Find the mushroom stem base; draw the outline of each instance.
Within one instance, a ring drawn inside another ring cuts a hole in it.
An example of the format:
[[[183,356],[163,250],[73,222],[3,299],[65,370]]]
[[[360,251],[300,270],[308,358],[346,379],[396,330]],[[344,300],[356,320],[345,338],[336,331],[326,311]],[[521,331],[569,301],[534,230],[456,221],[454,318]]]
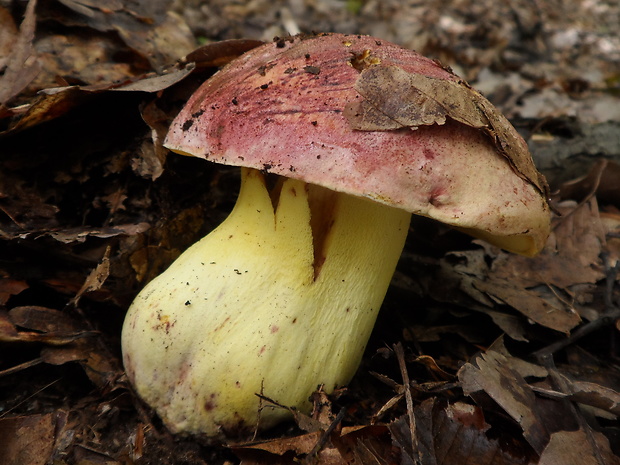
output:
[[[410,213],[365,199],[331,191],[296,180],[286,179],[271,198],[262,173],[244,168],[241,189],[234,211],[218,228],[186,251],[161,275],[146,286],[131,306],[123,328],[122,341],[126,371],[139,395],[156,410],[173,432],[203,433],[207,435],[234,434],[270,426],[290,416],[289,410],[262,405],[258,393],[285,405],[305,410],[309,408],[309,396],[322,384],[327,392],[349,382],[359,364],[404,244],[410,220]]]

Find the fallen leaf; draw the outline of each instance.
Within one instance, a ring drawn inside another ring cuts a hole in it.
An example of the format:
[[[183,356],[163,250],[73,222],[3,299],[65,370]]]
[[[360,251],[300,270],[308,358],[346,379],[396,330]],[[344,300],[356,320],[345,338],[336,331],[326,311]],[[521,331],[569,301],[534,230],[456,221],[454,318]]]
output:
[[[9,313],[13,324],[22,328],[35,331],[42,333],[71,333],[79,331],[82,329],[78,323],[65,312],[50,308],[39,306],[19,306],[11,309]]]
[[[500,336],[488,349],[492,350],[504,356],[508,366],[517,372],[524,378],[529,378],[533,377],[538,378],[546,378],[549,374],[548,370],[544,367],[534,363],[526,361],[522,358],[512,356],[504,345],[504,337]]]
[[[119,81],[103,82],[91,85],[57,87],[42,89],[36,98],[22,115],[5,130],[0,132],[0,135],[15,133],[63,116],[72,110],[89,102],[98,96],[108,91],[131,92],[158,92],[171,86],[187,77],[194,69],[194,64],[189,64],[181,68],[173,68],[161,74],[149,73],[137,77],[131,76]]]
[[[29,288],[29,286],[26,281],[22,280],[18,280],[7,277],[0,277],[0,305],[5,305],[8,301],[11,296],[16,295]]]
[[[122,0],[109,1],[104,5],[99,2],[90,0],[61,0],[62,3],[77,14],[61,14],[51,6],[44,10],[44,15],[53,17],[57,21],[68,26],[79,26],[104,33],[116,32],[133,53],[137,53],[155,69],[159,69],[172,63],[181,56],[189,52],[195,45],[194,39],[187,25],[176,15],[168,11],[170,1],[133,2]]]
[[[44,307],[32,306],[13,307],[9,312],[0,312],[0,342],[30,342],[48,344],[58,346],[69,344],[79,339],[92,336],[92,332],[83,330],[76,327],[71,323],[66,314],[57,310]],[[32,331],[23,331],[18,328],[28,329]]]
[[[90,237],[95,237],[104,239],[122,235],[126,235],[130,236],[143,233],[148,230],[150,226],[145,223],[132,224],[120,225],[106,227],[86,227],[70,228],[63,230],[51,230],[44,233],[38,233],[37,237],[49,236],[60,242],[67,244],[72,243],[81,243]],[[22,233],[20,237],[25,238],[31,235]]]
[[[620,164],[610,160],[603,159],[596,162],[592,167],[588,173],[581,177],[565,183],[560,186],[559,191],[561,198],[565,199],[578,200],[585,199],[589,196],[595,194],[601,204],[608,204],[620,206],[620,187],[618,181],[620,178]]]
[[[414,444],[412,444],[410,428],[405,416],[388,425],[395,446],[401,451],[400,463],[407,465],[419,464],[430,465],[525,465],[531,462],[527,456],[518,457],[503,449],[499,440],[487,438],[486,431],[491,427],[485,421],[481,408],[462,403],[448,405],[436,399],[428,399],[414,409],[415,425]]]
[[[492,278],[485,281],[478,281],[474,283],[475,287],[517,310],[531,320],[541,325],[566,334],[581,322],[580,315],[553,296],[545,296],[535,289],[520,289],[512,283],[502,280],[497,280]]]
[[[543,420],[538,412],[535,395],[531,388],[520,374],[509,366],[507,358],[496,351],[489,350],[484,353],[476,356],[472,362],[464,365],[457,374],[463,390],[466,395],[482,391],[492,398],[521,427],[525,438],[535,451],[541,454],[549,439],[549,434],[545,428]]]
[[[263,44],[263,41],[248,39],[231,39],[229,40],[217,41],[200,47],[186,55],[183,60],[186,63],[195,63],[198,68],[204,68],[219,67],[224,65],[246,52]]]
[[[596,198],[592,198],[581,205],[568,201],[556,206],[562,216],[553,220],[552,232],[546,247],[538,257],[528,258],[502,253],[493,258],[492,271],[493,277],[514,283],[518,286],[529,288],[541,284],[550,284],[561,289],[566,289],[576,284],[595,283],[604,277],[600,255],[605,239],[604,227],[601,222]]]
[[[417,73],[410,73],[397,66],[377,64],[363,69],[355,85],[356,90],[364,97],[361,101],[350,103],[345,109],[343,114],[354,129],[367,131],[390,130],[402,128],[416,128],[423,125],[444,124],[447,117],[473,128],[481,130],[489,136],[498,150],[514,168],[516,173],[535,186],[548,199],[549,189],[545,179],[535,168],[526,144],[516,133],[509,122],[490,102],[460,79],[451,80],[434,78]]]
[[[86,293],[99,290],[109,276],[110,272],[110,257],[111,247],[107,245],[103,258],[96,268],[91,271],[83,285],[74,298],[70,301],[72,305],[77,306],[81,297]]]
[[[620,458],[612,453],[610,448],[609,441],[602,433],[594,431],[585,432],[581,429],[577,431],[562,431],[552,434],[549,443],[542,453],[539,460],[538,465],[620,465]]]
[[[44,465],[48,463],[53,451],[55,431],[55,423],[54,414],[43,414],[0,419],[0,462],[4,465]]]
[[[11,47],[11,51],[5,63],[6,68],[2,76],[0,76],[0,108],[7,105],[9,101],[16,97],[21,91],[29,85],[36,76],[40,70],[40,65],[36,58],[32,44],[34,39],[36,23],[35,6],[36,8],[36,0],[29,0],[17,38]]]
[[[9,11],[4,7],[0,6],[0,71],[3,71],[6,66],[7,60],[13,48],[18,36],[18,29]]]
[[[612,388],[595,383],[586,381],[571,379],[564,375],[558,372],[558,376],[562,376],[567,390],[565,393],[571,400],[603,410],[611,413],[617,417],[620,417],[620,392]]]

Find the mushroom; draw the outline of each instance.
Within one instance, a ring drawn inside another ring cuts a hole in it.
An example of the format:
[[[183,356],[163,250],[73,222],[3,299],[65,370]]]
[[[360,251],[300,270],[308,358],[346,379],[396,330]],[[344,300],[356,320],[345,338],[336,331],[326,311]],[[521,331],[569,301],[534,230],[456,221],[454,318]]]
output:
[[[513,252],[532,256],[542,248],[549,232],[550,217],[544,180],[536,171],[524,141],[491,104],[444,67],[409,50],[371,37],[322,34],[274,41],[247,52],[203,83],[172,123],[164,145],[176,152],[242,168],[240,193],[231,215],[217,228],[182,254],[171,266],[140,292],[128,311],[121,340],[126,371],[138,394],[155,410],[172,431],[212,436],[238,434],[256,427],[267,428],[291,416],[289,410],[262,404],[259,394],[293,408],[308,410],[310,394],[322,385],[328,393],[350,381],[359,364],[406,239],[412,213],[436,219]]]

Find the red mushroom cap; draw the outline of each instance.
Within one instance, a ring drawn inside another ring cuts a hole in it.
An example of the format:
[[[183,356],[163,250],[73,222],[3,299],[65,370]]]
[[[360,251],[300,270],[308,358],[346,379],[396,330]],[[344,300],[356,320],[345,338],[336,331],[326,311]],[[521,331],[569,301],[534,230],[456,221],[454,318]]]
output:
[[[549,211],[546,198],[546,185],[534,166],[524,141],[491,104],[456,76],[435,62],[399,46],[367,36],[323,34],[314,36],[290,38],[259,46],[233,61],[205,82],[194,94],[172,124],[165,145],[172,150],[223,164],[250,167],[367,198],[439,220],[515,252],[533,254],[542,248],[549,231]]]

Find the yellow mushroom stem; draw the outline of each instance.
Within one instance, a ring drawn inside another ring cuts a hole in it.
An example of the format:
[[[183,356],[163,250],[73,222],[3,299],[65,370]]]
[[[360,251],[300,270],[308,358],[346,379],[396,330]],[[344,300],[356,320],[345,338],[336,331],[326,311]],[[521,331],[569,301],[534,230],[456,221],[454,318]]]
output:
[[[146,286],[131,306],[123,329],[122,342],[127,372],[140,396],[155,409],[170,429],[176,432],[204,433],[210,436],[253,429],[259,420],[260,393],[284,405],[306,410],[310,407],[309,396],[322,384],[328,392],[349,382],[357,369],[405,242],[411,213],[368,200],[286,178],[269,193],[264,177],[259,171],[244,168],[239,198],[230,216],[216,229],[181,255],[165,272]],[[269,427],[290,415],[286,410],[268,407],[260,412],[260,427]]]

